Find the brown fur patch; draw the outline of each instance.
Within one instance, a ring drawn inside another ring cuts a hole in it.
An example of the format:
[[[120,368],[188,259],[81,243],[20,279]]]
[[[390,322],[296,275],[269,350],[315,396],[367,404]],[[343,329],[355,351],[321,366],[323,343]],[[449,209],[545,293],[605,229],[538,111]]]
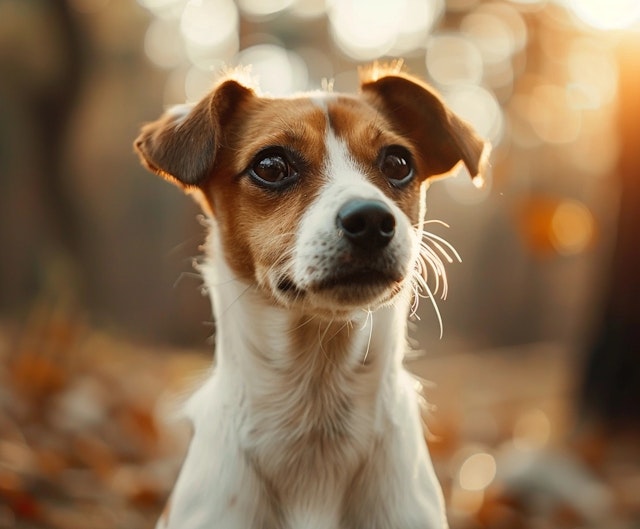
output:
[[[323,111],[306,99],[270,99],[254,98],[243,106],[224,130],[218,155],[211,177],[202,189],[206,201],[218,219],[227,260],[234,270],[244,278],[254,278],[257,263],[268,268],[277,262],[292,244],[299,218],[316,195],[321,183],[321,173],[325,154],[324,133],[326,122]],[[300,178],[291,188],[278,191],[260,187],[246,174],[253,158],[264,148],[282,146],[295,153],[299,161]],[[274,246],[273,240],[281,241]]]

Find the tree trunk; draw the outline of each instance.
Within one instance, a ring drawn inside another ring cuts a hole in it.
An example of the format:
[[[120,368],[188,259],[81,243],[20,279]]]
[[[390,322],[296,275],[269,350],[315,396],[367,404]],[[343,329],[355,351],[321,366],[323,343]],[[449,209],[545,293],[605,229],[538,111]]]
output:
[[[640,37],[636,34],[622,42],[619,52],[619,130],[621,141],[621,154],[618,169],[621,192],[616,244],[610,269],[608,289],[605,293],[602,318],[589,351],[580,394],[581,408],[585,418],[609,430],[640,428],[640,60]]]

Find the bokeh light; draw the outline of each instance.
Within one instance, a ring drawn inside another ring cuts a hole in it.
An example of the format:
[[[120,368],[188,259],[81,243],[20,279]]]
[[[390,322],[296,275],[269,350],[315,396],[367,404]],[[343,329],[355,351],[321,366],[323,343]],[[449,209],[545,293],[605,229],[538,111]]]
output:
[[[532,125],[534,130],[541,140],[550,143],[559,144],[568,143],[576,140],[580,134],[582,122],[580,113],[568,105],[566,88],[551,84],[542,84],[533,89],[528,102],[528,118]]]
[[[184,88],[185,98],[187,102],[196,102],[202,98],[212,87],[216,78],[216,71],[204,70],[193,65],[187,72],[184,78]]]
[[[587,249],[594,239],[595,227],[595,222],[593,216],[588,208],[583,204],[575,200],[564,200],[559,204],[554,213],[551,222],[551,241],[558,254],[571,255],[580,253]]]
[[[567,101],[569,105],[575,108],[596,109],[612,102],[617,91],[617,85],[618,73],[615,58],[610,48],[597,39],[584,37],[573,41],[569,50],[567,66],[569,75],[571,80],[568,86],[572,96]]]
[[[551,432],[551,423],[549,417],[540,409],[537,408],[528,410],[519,415],[514,425],[513,434],[513,443],[516,448],[520,450],[534,450],[541,449],[549,443]]]
[[[487,138],[495,145],[500,143],[504,130],[504,126],[502,110],[495,96],[490,90],[478,85],[460,85],[444,93],[445,99],[454,112],[472,124],[481,136]]]
[[[329,17],[334,38],[336,43],[346,54],[355,59],[362,60],[370,60],[386,54],[390,51],[395,41],[398,26],[401,22],[401,9],[389,2],[371,2],[367,0],[343,0],[331,2],[329,12]],[[398,5],[403,6],[403,2],[399,1]]]
[[[416,0],[399,0],[395,2],[385,2],[365,0],[334,0],[329,3],[328,13],[332,34],[335,42],[346,55],[357,60],[369,60],[376,59],[393,51],[399,52],[408,51],[418,46],[421,40],[425,39],[429,31],[442,14],[444,9],[444,0],[434,0],[430,2],[423,2]]]
[[[402,55],[413,52],[414,50],[424,48],[426,42],[433,28],[442,15],[444,10],[444,0],[433,0],[426,2],[423,0],[405,0],[402,16],[402,20],[398,27],[395,42],[390,52],[395,55]]]
[[[494,457],[488,453],[477,453],[468,457],[463,463],[460,468],[458,478],[459,484],[462,489],[469,491],[479,491],[484,489],[489,486],[496,476],[496,462]]]
[[[592,27],[601,30],[610,30],[627,28],[639,23],[640,19],[640,3],[636,0],[564,0],[565,5],[583,22]]]
[[[429,75],[439,86],[449,86],[461,84],[477,84],[481,82],[483,74],[483,63],[481,54],[477,46],[469,39],[457,34],[440,34],[430,39],[427,47],[426,64]]]
[[[156,18],[150,24],[145,34],[144,46],[147,57],[155,64],[163,68],[174,68],[182,64],[185,56],[184,45],[184,41],[180,32],[178,25],[173,21],[160,18]]]
[[[245,15],[252,17],[263,17],[273,15],[290,7],[294,0],[238,0],[238,5]]]
[[[189,0],[185,7],[181,17],[180,26],[183,35],[186,41],[201,48],[214,49],[221,46],[236,34],[239,21],[238,10],[233,0]]]
[[[188,0],[137,0],[141,5],[151,11],[156,17],[168,19],[174,19],[180,17]]]
[[[291,8],[291,12],[297,17],[305,19],[311,19],[320,17],[324,15],[326,11],[326,5],[325,0],[296,0]]]
[[[485,63],[499,63],[509,60],[511,56],[516,50],[516,38],[511,28],[497,15],[484,9],[478,9],[465,17],[462,22],[461,27],[462,34],[471,39],[478,47]]]
[[[238,64],[251,65],[251,71],[257,80],[262,90],[266,93],[278,96],[287,95],[293,92],[305,90],[308,84],[308,71],[305,63],[299,55],[276,45],[264,44],[250,47],[240,52],[237,59]]]

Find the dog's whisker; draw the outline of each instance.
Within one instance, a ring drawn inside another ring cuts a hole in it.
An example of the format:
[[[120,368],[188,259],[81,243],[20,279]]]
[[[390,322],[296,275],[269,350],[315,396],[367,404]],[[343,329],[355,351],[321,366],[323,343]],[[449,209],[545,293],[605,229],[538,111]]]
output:
[[[441,314],[437,303],[434,295],[429,287],[425,282],[424,286],[427,294],[427,298],[430,300],[437,318],[439,326],[440,332],[440,340],[443,336],[443,322]]]
[[[447,253],[443,247],[436,242],[430,240],[428,243],[424,242],[421,245],[421,249],[425,252],[436,257],[436,258],[441,261],[443,257],[449,264],[453,263],[454,259]]]
[[[335,360],[326,352],[325,346],[329,342],[325,340],[328,333],[335,320],[331,318],[326,325],[323,332],[320,334],[321,326],[318,327],[318,342],[319,348],[327,362],[334,364]]]
[[[348,328],[348,321],[345,321],[342,325],[338,327],[338,328],[332,335],[327,338],[326,342],[329,343],[345,329]]]
[[[423,250],[419,255],[418,260],[420,275],[426,282],[430,277],[429,270],[433,271],[433,277],[434,285],[433,292],[439,292],[441,278],[444,283],[446,283],[446,272],[443,264],[435,254],[429,250]]]
[[[428,297],[434,306],[440,323],[440,329],[442,334],[442,322],[435,298],[438,293],[441,299],[446,299],[448,292],[448,283],[446,269],[443,259],[452,264],[456,260],[460,262],[461,258],[453,245],[443,238],[426,230],[421,230],[419,242],[419,252],[416,262],[414,278],[412,285],[414,296],[411,308],[411,316],[416,315],[420,297]],[[434,219],[424,221],[421,226],[427,223],[436,223],[448,227],[447,223]],[[431,277],[434,285],[430,287],[428,281]]]
[[[443,221],[439,219],[425,219],[423,220],[418,222],[412,225],[414,227],[412,228],[421,229],[424,225],[431,224],[437,224],[443,226],[450,229],[450,225],[444,221]]]
[[[446,273],[443,262],[437,258],[439,257],[430,251],[425,251],[419,255],[419,260],[422,264],[422,270],[425,281],[429,278],[429,269],[433,270],[434,283],[433,292],[436,293],[439,291],[441,282],[441,277],[446,291],[447,285]]]
[[[190,247],[198,241],[198,237],[194,235],[175,245],[167,252],[167,255],[173,256],[181,251],[185,248]]]
[[[419,252],[416,262],[415,271],[412,282],[413,300],[411,307],[411,316],[416,316],[420,298],[428,298],[433,307],[438,321],[441,339],[443,335],[443,319],[435,296],[440,293],[440,299],[446,299],[448,292],[448,280],[443,258],[450,264],[456,260],[461,261],[461,257],[450,242],[439,236],[427,231],[422,231],[419,243]],[[432,220],[427,222],[432,222],[447,226],[443,221]],[[432,276],[433,288],[429,285],[428,280]]]
[[[172,286],[173,289],[177,288],[185,278],[194,279],[198,279],[202,280],[202,275],[196,272],[181,272],[178,276],[174,282]]]
[[[295,332],[308,325],[318,317],[316,315],[312,315],[306,319],[298,325],[294,327],[288,331],[290,334],[294,334]]]
[[[220,320],[227,315],[230,309],[251,289],[254,288],[254,285],[249,284],[225,307],[220,309],[220,312],[216,311],[217,320]]]
[[[372,336],[373,330],[373,312],[369,309],[367,312],[367,316],[365,320],[365,326],[368,321],[369,323],[369,331],[367,339],[367,344],[364,355],[362,361],[362,365],[365,365],[367,360],[371,345]]]
[[[423,233],[423,238],[421,242],[425,242],[425,239],[435,244],[437,242],[441,248],[446,246],[447,252],[443,249],[442,251],[446,254],[450,251],[458,261],[461,262],[462,258],[452,244],[443,238],[431,232],[425,231]]]

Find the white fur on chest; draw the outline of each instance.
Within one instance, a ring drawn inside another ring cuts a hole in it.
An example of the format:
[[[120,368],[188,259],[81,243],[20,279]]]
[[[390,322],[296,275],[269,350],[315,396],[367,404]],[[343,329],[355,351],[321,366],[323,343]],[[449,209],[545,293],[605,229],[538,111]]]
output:
[[[222,260],[216,260],[202,269],[216,308],[218,326],[216,364],[211,376],[189,401],[186,409],[196,431],[180,476],[172,496],[169,529],[243,529],[247,528],[290,529],[422,528],[424,520],[433,520],[433,527],[444,528],[441,497],[422,438],[417,401],[410,379],[401,366],[404,337],[405,305],[383,308],[345,326],[311,321],[298,323],[318,339],[297,350],[290,349],[296,331],[286,310],[265,306],[261,294],[236,279]],[[339,333],[341,342],[350,346],[343,351],[322,350],[336,340]]]

